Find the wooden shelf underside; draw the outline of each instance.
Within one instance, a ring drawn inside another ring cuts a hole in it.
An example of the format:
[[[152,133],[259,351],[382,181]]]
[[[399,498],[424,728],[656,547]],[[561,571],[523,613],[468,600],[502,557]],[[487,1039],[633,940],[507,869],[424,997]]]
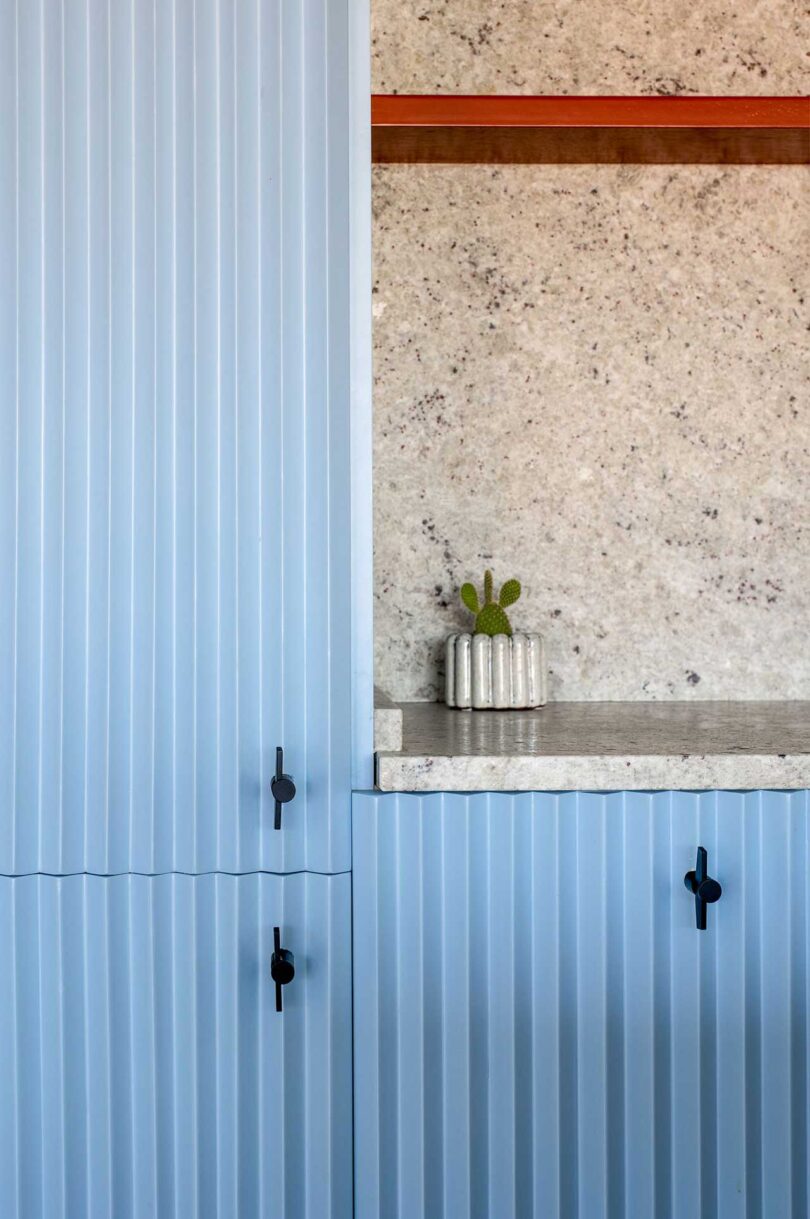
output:
[[[461,95],[372,95],[372,158],[375,163],[469,163],[810,164],[810,97],[556,97]]]

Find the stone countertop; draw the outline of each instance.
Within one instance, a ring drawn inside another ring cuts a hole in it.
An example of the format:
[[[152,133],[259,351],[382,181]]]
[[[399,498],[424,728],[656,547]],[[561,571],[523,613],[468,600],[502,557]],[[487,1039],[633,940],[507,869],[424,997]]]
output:
[[[377,788],[384,791],[437,791],[622,790],[810,788],[810,701],[702,702],[556,702],[536,711],[461,711],[435,703],[403,703],[403,750],[377,753]]]
[[[374,693],[374,744],[376,752],[401,752],[403,742],[402,731],[403,717],[402,708],[391,700],[382,690],[375,686]]]

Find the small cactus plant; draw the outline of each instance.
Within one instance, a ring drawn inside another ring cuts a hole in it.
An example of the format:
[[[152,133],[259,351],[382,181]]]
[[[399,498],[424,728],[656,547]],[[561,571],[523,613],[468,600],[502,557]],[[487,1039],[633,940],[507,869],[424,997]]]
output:
[[[479,604],[477,591],[472,583],[465,583],[460,590],[461,599],[466,608],[476,615],[474,629],[475,633],[492,636],[503,634],[512,636],[513,630],[505,609],[517,601],[521,593],[521,585],[517,579],[508,580],[502,585],[497,602],[493,597],[493,578],[491,570],[486,570],[484,578],[484,606]]]

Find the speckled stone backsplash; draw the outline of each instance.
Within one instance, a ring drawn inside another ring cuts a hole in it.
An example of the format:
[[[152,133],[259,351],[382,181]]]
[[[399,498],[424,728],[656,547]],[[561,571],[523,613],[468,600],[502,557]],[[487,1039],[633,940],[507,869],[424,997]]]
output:
[[[810,92],[810,10],[799,0],[667,0],[471,0],[423,0],[416,5],[396,0],[372,0],[372,86],[378,92],[424,92],[601,94],[642,93],[773,94]]]
[[[458,585],[492,565],[496,580],[519,576],[525,591],[514,611],[514,628],[545,632],[554,699],[810,698],[810,435],[807,279],[810,212],[806,172],[792,167],[390,166],[375,169],[375,464],[376,682],[397,700],[438,698],[443,637],[469,622],[458,602]],[[765,36],[775,6],[745,9]]]

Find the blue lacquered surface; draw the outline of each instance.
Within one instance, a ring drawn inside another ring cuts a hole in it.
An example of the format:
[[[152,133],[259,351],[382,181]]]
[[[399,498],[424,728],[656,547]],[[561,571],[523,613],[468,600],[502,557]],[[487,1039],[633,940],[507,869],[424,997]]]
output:
[[[351,1131],[351,997],[349,876],[165,876],[0,878],[0,1211],[5,1219],[189,1219],[193,1216],[227,1218],[348,1219],[352,1206]],[[274,925],[280,925],[285,944],[295,950],[296,977],[284,990],[284,1014],[276,1013],[269,969]]]
[[[354,809],[354,992],[357,1215],[361,1218],[423,1215],[611,1219],[718,1219],[800,1219],[808,1205],[808,985],[810,824],[808,792],[416,795],[357,794]],[[724,894],[709,910],[707,931],[696,931],[694,900],[682,881],[702,844]]]
[[[0,255],[4,280],[0,317],[0,873],[348,869],[352,741],[352,544],[350,376],[359,390],[370,371],[360,346],[350,366],[352,286],[350,279],[351,133],[369,124],[349,105],[350,12],[319,0],[303,5],[201,0],[0,4]],[[285,835],[274,834],[269,784],[278,743],[300,787]]]

